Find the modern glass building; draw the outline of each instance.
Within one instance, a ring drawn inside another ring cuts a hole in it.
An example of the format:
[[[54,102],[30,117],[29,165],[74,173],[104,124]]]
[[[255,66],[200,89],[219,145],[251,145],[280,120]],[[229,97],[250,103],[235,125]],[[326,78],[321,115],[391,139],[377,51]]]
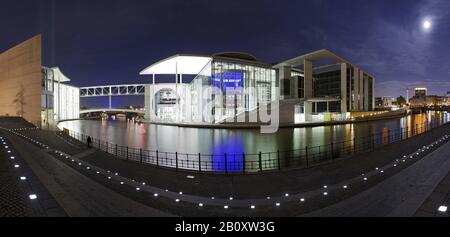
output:
[[[140,75],[153,75],[153,84],[146,87],[146,119],[152,121],[174,123],[200,123],[215,124],[233,121],[237,122],[258,110],[264,105],[268,105],[275,101],[280,101],[279,108],[282,118],[281,123],[287,124],[349,119],[352,112],[372,111],[375,107],[375,78],[328,50],[320,50],[275,64],[268,64],[257,61],[255,57],[244,53],[221,53],[210,56],[198,55],[177,55],[163,60],[143,70]],[[156,77],[162,75],[174,75],[174,83],[156,84]]]
[[[147,117],[155,121],[182,122],[211,123],[219,123],[257,109],[260,105],[266,105],[277,99],[277,79],[276,70],[269,65],[259,62],[251,55],[240,53],[222,53],[211,56],[189,55],[177,55],[153,65],[141,72],[141,75],[153,75],[154,80],[158,75],[175,75],[176,84],[149,85],[149,94],[146,99],[146,105]],[[171,98],[171,103],[167,104],[161,98],[161,92]],[[194,75],[194,79],[189,84],[183,83],[183,78]]]
[[[51,68],[43,67],[41,71],[42,72],[41,97],[42,110],[41,115],[42,128],[55,128],[58,121],[70,119],[78,119],[80,115],[80,97],[79,88],[65,84],[71,80],[63,74],[59,68]]]
[[[351,63],[326,49],[300,56],[275,64],[274,67],[279,71],[282,100],[296,102],[294,121],[286,121],[292,123],[319,122],[337,120],[345,120],[351,118],[351,112],[363,112],[375,110],[375,81],[374,77],[360,69]]]

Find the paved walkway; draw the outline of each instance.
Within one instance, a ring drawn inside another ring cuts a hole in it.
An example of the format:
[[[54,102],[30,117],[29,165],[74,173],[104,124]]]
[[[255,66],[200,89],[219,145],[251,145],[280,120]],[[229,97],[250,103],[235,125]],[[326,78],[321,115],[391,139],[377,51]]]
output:
[[[450,210],[448,210],[445,212],[441,212],[437,209],[442,206],[445,206],[450,209],[450,172],[448,174],[436,188],[433,192],[417,211],[414,216],[417,217],[450,217]]]
[[[6,138],[4,133],[0,130],[0,212],[0,216],[11,217],[38,217],[42,216],[53,217],[62,217],[67,215],[55,200],[54,198],[36,177],[22,157],[18,153],[15,146]],[[30,199],[30,195],[36,195],[36,199]]]
[[[437,186],[450,171],[450,143],[445,144],[445,145],[401,172],[384,181],[372,188],[337,204],[306,215],[309,216],[335,216],[350,217],[354,216],[363,217],[412,217]]]
[[[25,160],[41,182],[70,217],[79,217],[112,216],[116,217],[123,216],[143,216],[147,217],[156,216],[170,216],[169,214],[144,205],[123,196],[86,177],[63,163],[59,161],[49,154],[47,149],[32,144],[22,138],[9,134],[4,134],[17,149],[17,153]]]

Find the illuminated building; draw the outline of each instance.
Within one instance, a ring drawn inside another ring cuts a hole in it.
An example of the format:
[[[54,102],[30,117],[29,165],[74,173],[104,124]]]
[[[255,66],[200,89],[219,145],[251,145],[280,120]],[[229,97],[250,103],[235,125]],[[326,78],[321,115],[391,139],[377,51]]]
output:
[[[153,76],[153,83],[146,86],[146,119],[152,122],[185,123],[207,123],[212,124],[234,122],[245,120],[259,111],[261,107],[279,100],[280,122],[286,124],[349,119],[351,112],[373,111],[375,107],[375,78],[344,59],[327,50],[320,50],[275,64],[268,64],[257,61],[255,57],[244,53],[223,53],[212,55],[175,55],[154,64],[143,70],[140,74]],[[162,75],[172,75],[175,83],[156,84],[156,77]]]
[[[425,98],[427,95],[427,90],[428,92],[427,88],[415,88],[415,97],[418,98]]]
[[[55,127],[58,121],[70,119],[78,119],[80,115],[80,99],[79,88],[71,86],[66,83],[71,81],[60,70],[59,68],[52,68],[42,67],[42,91],[41,95],[42,109],[42,127],[47,128]]]

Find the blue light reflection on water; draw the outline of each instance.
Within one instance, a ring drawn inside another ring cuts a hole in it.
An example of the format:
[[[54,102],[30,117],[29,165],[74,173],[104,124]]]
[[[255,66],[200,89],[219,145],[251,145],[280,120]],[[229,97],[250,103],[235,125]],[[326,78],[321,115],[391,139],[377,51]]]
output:
[[[243,159],[244,147],[244,143],[241,137],[232,137],[221,142],[223,143],[215,144],[212,150],[212,154],[216,154],[213,158],[214,167],[213,168],[215,172],[243,172]]]

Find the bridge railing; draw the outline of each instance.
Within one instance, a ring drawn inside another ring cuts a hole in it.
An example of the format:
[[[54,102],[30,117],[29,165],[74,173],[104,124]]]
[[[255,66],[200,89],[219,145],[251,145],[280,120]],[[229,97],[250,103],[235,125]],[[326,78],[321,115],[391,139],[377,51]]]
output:
[[[132,85],[111,85],[103,86],[81,87],[80,90],[80,97],[94,97],[115,96],[120,96],[141,95],[145,95],[145,85],[143,84],[134,84]]]
[[[122,146],[105,141],[96,138],[92,138],[92,145],[96,148],[112,155],[119,159],[131,161],[142,164],[179,170],[183,170],[212,173],[248,173],[263,172],[295,168],[306,168],[344,158],[347,158],[359,153],[369,152],[383,146],[405,140],[446,124],[442,119],[438,118],[414,126],[392,130],[385,129],[383,132],[343,141],[334,141],[324,145],[307,147],[300,149],[284,151],[266,152],[261,152],[254,154],[243,153],[241,154],[193,154],[161,151],[157,150],[147,150]],[[70,136],[86,144],[88,136],[73,131],[69,131]]]

